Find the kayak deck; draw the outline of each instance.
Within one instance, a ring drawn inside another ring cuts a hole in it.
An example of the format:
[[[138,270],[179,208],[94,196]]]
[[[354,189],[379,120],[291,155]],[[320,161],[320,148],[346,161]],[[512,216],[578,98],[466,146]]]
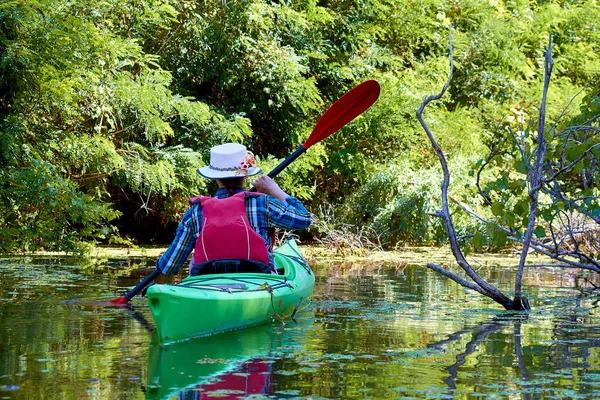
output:
[[[290,240],[274,251],[275,264],[284,274],[280,275],[257,273],[237,273],[202,275],[187,278],[177,285],[152,285],[147,292],[151,311],[156,325],[159,343],[166,344],[193,337],[210,335],[275,320],[284,320],[309,304],[314,287],[314,276],[310,268],[300,254],[294,241]]]

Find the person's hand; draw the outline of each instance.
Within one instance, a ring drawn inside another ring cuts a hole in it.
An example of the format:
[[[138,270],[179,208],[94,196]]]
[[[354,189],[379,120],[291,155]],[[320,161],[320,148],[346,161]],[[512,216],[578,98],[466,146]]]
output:
[[[266,175],[262,175],[253,182],[254,187],[256,188],[258,192],[270,195],[282,201],[289,197],[277,184],[273,179]]]

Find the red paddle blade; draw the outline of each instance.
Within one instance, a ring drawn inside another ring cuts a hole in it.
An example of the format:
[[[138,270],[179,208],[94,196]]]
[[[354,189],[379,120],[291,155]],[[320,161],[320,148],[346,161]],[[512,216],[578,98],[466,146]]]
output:
[[[358,85],[346,93],[327,109],[315,126],[310,136],[302,146],[307,149],[316,143],[326,138],[350,122],[369,108],[378,99],[380,91],[380,87],[377,81],[373,80],[368,80]]]
[[[124,296],[119,297],[121,298],[117,298],[109,301],[109,303],[114,304],[124,304],[128,302],[127,298]]]

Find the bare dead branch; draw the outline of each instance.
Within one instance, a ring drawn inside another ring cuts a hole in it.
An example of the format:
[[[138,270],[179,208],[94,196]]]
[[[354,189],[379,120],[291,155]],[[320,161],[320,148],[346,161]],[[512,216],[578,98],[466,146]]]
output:
[[[488,296],[487,292],[483,290],[480,286],[468,281],[460,276],[446,269],[440,265],[432,263],[428,263],[427,266],[428,268],[441,274],[456,282],[462,286],[476,291],[483,295]]]
[[[538,132],[537,155],[534,168],[529,172],[528,176],[530,204],[530,210],[527,229],[523,243],[523,247],[515,278],[515,286],[514,295],[516,300],[520,299],[522,294],[522,280],[523,270],[535,228],[537,211],[539,203],[539,192],[542,187],[542,176],[543,172],[545,155],[548,144],[545,137],[545,126],[547,95],[551,77],[553,65],[552,51],[553,47],[551,34],[545,57],[545,66],[544,85],[539,115]]]
[[[515,305],[505,294],[482,278],[468,262],[464,256],[458,242],[457,236],[449,209],[448,202],[448,191],[450,180],[450,174],[445,156],[442,150],[438,144],[433,134],[423,117],[423,112],[425,108],[430,102],[441,99],[447,90],[451,81],[454,68],[453,59],[452,35],[450,31],[449,40],[449,57],[450,69],[447,81],[439,93],[425,98],[415,114],[427,135],[442,167],[443,173],[443,181],[441,186],[442,208],[433,214],[442,219],[446,228],[450,244],[451,250],[457,262],[474,284],[467,281],[448,271],[442,269],[438,271],[464,286],[475,290],[501,304],[508,309],[514,309]]]

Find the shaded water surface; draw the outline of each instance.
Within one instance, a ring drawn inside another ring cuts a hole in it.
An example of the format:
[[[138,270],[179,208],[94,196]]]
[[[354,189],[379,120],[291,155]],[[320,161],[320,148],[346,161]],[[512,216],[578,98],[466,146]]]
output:
[[[154,341],[152,320],[144,298],[136,298],[124,309],[98,303],[119,296],[150,272],[151,260],[111,259],[98,265],[87,265],[84,261],[72,259],[0,258],[0,399],[54,399],[285,398],[342,399],[449,398],[600,398],[600,335],[597,297],[581,295],[572,276],[553,269],[528,270],[526,291],[534,311],[528,314],[509,314],[477,294],[465,290],[419,265],[325,264],[312,260],[317,280],[312,306],[285,325],[275,323],[160,348]],[[512,274],[508,267],[486,266],[479,272],[508,291]]]

